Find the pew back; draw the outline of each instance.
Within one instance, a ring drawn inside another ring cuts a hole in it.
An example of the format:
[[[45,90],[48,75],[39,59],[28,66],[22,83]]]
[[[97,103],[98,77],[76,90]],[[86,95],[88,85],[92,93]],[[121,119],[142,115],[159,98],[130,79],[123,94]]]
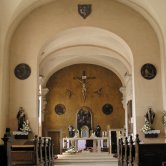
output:
[[[139,147],[139,165],[142,166],[165,166],[166,164],[166,144],[162,143],[164,144],[140,144]]]
[[[53,146],[51,138],[45,137],[39,137],[39,139],[36,135],[32,142],[27,144],[21,145],[11,145],[11,142],[7,135],[4,135],[3,142],[4,140],[3,152],[3,156],[0,158],[3,158],[6,162],[7,163],[3,162],[3,166],[13,166],[20,165],[24,166],[28,165],[38,166],[53,166],[54,161],[53,152]]]
[[[3,144],[1,145],[0,146],[0,163],[4,163],[4,165],[7,165],[7,158],[6,154],[5,145]]]
[[[12,145],[11,148],[11,157],[12,165],[24,165],[22,164],[26,165],[24,164],[31,165],[35,165],[37,164],[36,159],[37,155],[36,157],[35,146],[33,145]]]
[[[141,144],[138,136],[137,134],[135,142],[132,139],[132,137],[130,137],[129,142],[127,138],[119,140],[119,157],[118,155],[119,162],[118,166],[166,166],[166,145],[165,143]]]

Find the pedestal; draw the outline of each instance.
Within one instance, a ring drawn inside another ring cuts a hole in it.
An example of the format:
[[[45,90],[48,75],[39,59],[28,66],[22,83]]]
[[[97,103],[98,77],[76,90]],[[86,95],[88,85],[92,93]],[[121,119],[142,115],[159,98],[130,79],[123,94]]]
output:
[[[160,130],[152,130],[145,132],[145,138],[157,138],[160,132]]]
[[[17,139],[28,139],[28,132],[14,131],[13,134],[16,140]]]
[[[157,138],[158,136],[157,132],[156,134],[145,134],[145,138]]]

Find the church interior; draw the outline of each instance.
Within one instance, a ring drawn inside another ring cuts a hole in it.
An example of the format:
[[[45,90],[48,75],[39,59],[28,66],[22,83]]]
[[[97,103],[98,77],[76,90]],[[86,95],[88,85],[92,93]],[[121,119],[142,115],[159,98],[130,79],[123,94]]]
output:
[[[0,0],[0,7],[0,117],[0,134],[1,138],[0,143],[2,146],[6,137],[10,135],[11,139],[11,153],[8,158],[7,162],[12,162],[13,149],[26,144],[32,139],[37,140],[38,137],[47,139],[48,143],[51,139],[53,145],[52,154],[57,157],[57,164],[59,158],[66,156],[66,166],[70,161],[74,162],[74,158],[70,159],[66,153],[77,153],[83,152],[85,156],[91,152],[93,160],[99,157],[94,155],[96,151],[101,153],[99,158],[105,154],[111,156],[111,162],[108,157],[108,166],[112,161],[112,166],[118,165],[118,161],[121,155],[120,144],[118,144],[118,139],[132,136],[133,140],[139,138],[142,144],[156,146],[159,151],[160,157],[166,150],[166,38],[165,1],[145,0],[60,0]],[[166,156],[162,156],[162,164],[166,163]],[[144,147],[140,145],[140,151],[145,152]],[[29,144],[24,148],[33,148]],[[52,161],[46,165],[55,165]],[[0,148],[0,162],[1,160],[1,146]],[[158,147],[162,145],[162,151]],[[105,161],[101,160],[98,165]],[[137,147],[135,142],[134,147]],[[142,158],[142,161],[147,159]]]

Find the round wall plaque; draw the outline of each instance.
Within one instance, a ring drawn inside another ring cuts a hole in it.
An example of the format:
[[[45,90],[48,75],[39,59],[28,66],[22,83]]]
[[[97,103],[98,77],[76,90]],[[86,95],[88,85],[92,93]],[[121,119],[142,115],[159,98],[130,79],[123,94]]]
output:
[[[22,80],[26,79],[30,76],[31,70],[29,66],[30,65],[24,64],[26,63],[22,63],[16,66],[14,71],[15,75],[17,78]]]
[[[141,69],[141,74],[144,78],[149,80],[154,78],[156,76],[157,72],[157,71],[154,65],[149,63],[145,64],[144,64]]]
[[[110,104],[105,104],[102,108],[103,113],[107,115],[111,114],[113,111],[113,106]]]
[[[64,105],[62,104],[58,104],[55,106],[55,110],[56,114],[61,115],[65,113],[66,109]]]

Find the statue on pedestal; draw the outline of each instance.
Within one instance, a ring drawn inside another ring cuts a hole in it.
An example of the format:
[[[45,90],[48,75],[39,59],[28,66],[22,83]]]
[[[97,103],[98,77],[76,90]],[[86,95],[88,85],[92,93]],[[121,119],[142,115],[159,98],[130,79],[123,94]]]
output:
[[[148,110],[148,111],[145,116],[145,117],[151,125],[153,124],[155,116],[155,113],[153,112],[151,106]]]
[[[23,107],[20,107],[18,113],[17,113],[18,127],[18,131],[22,131],[21,130],[23,127],[23,125],[25,121],[25,113]]]
[[[97,137],[101,137],[101,129],[100,125],[97,125],[95,130],[95,134]]]
[[[69,125],[68,130],[69,134],[69,138],[70,138],[74,137],[75,131],[74,133],[74,129],[72,125]]]
[[[153,121],[154,123],[155,114],[152,110],[152,109],[153,108],[149,107],[147,112],[144,117],[145,117],[145,123],[142,129],[141,129],[144,134],[145,132],[145,134],[153,130],[153,131],[156,130],[152,127]]]

